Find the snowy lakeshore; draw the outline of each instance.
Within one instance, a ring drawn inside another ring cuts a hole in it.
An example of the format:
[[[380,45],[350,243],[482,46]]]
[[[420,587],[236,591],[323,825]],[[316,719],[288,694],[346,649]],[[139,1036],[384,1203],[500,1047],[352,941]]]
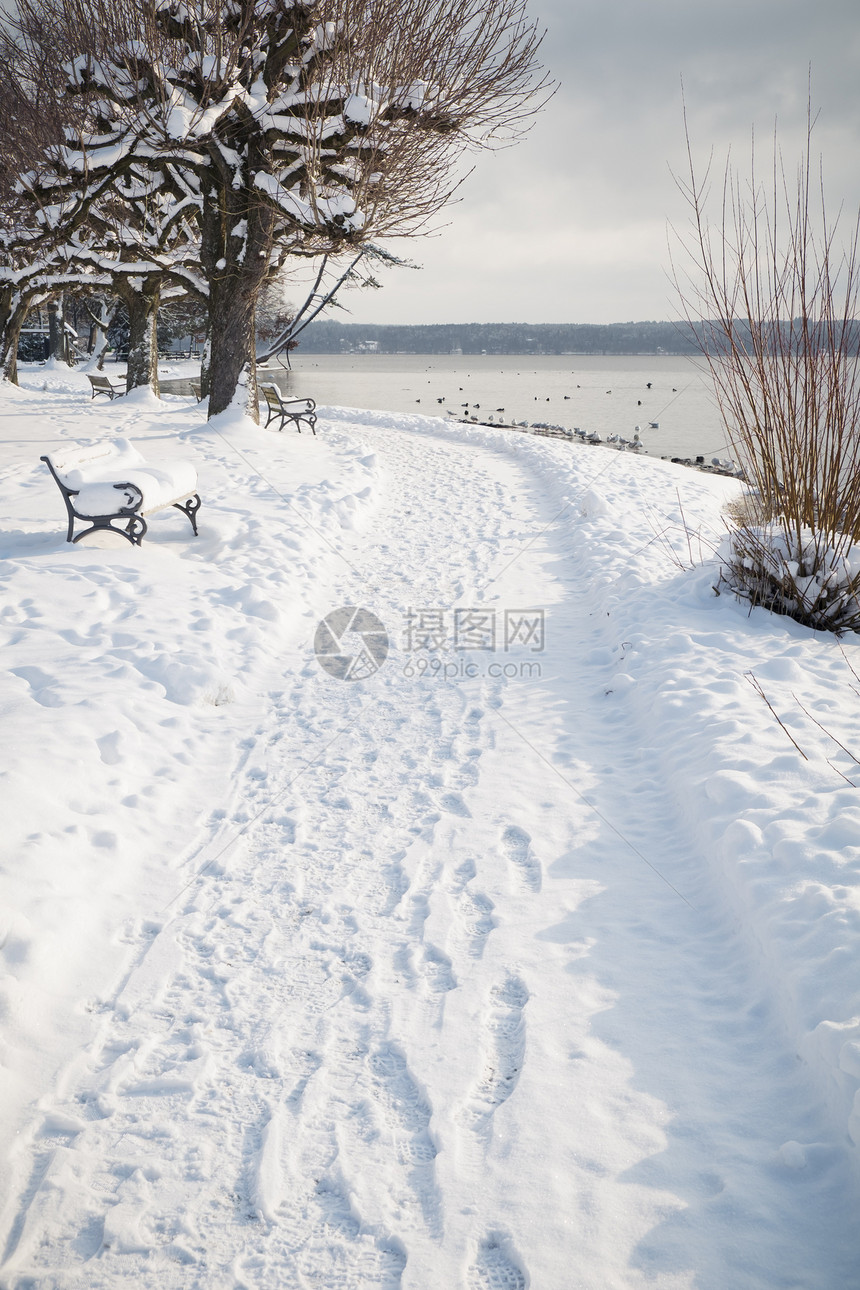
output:
[[[0,880],[0,1286],[388,1290],[839,1290],[859,1284],[860,951],[860,642],[823,635],[715,593],[726,506],[743,486],[657,460],[418,415],[321,407],[317,435],[271,432],[227,414],[211,422],[189,397],[91,399],[85,376],[55,368],[0,387],[2,838]],[[197,539],[179,512],[153,515],[143,546],[66,544],[63,502],[39,455],[122,435],[153,460],[194,462],[202,501]],[[370,610],[388,635],[363,677],[345,682],[321,664],[319,623],[349,605]]]

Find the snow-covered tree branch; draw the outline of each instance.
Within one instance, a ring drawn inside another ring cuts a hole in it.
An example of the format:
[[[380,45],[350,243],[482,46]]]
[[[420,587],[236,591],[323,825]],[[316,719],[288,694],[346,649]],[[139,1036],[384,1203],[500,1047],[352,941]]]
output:
[[[195,227],[200,287],[208,296],[211,334],[210,416],[228,407],[241,387],[249,411],[256,416],[254,313],[260,293],[294,256],[353,254],[371,239],[421,233],[460,183],[455,161],[469,147],[494,145],[514,138],[548,93],[536,62],[540,36],[525,14],[525,0],[161,0],[126,0],[18,0],[20,28],[32,39],[49,29],[65,51],[66,94],[78,101],[78,123],[51,158],[53,174],[38,177],[44,203],[52,199],[51,182],[104,225],[95,208],[127,207],[134,237],[124,234],[115,256],[121,261],[131,245],[153,264],[154,283],[166,249],[148,225],[154,217],[160,231],[175,205],[182,211],[177,229]],[[111,185],[111,196],[93,194],[106,179]],[[131,276],[148,283],[144,270]]]

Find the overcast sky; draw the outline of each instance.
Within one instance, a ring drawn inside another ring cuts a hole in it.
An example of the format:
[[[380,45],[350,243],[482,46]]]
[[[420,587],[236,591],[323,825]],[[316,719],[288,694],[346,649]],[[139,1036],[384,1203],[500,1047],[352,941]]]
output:
[[[401,269],[385,272],[383,290],[344,295],[351,314],[335,313],[341,321],[410,323],[453,321],[605,322],[676,317],[677,307],[668,277],[667,222],[683,226],[687,217],[671,174],[684,169],[685,153],[680,82],[683,77],[691,135],[697,159],[706,164],[712,145],[723,158],[729,145],[741,169],[746,170],[753,124],[763,151],[770,151],[775,120],[786,160],[793,166],[804,140],[809,65],[814,107],[820,111],[813,146],[823,157],[828,197],[834,207],[844,200],[856,213],[860,198],[860,2],[851,0],[530,0],[531,12],[547,29],[542,58],[560,88],[526,140],[510,150],[477,156],[475,169],[437,237],[389,244],[423,265],[420,273]]]

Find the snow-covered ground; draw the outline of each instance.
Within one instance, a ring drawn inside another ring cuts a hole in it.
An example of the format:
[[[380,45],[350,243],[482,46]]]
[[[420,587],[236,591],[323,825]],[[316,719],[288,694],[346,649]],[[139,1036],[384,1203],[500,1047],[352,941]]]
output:
[[[723,505],[740,486],[652,460],[419,417],[326,408],[318,437],[264,431],[227,416],[209,424],[190,399],[90,401],[84,377],[55,370],[0,389],[2,820],[0,922],[1,1286],[394,1290],[760,1290],[840,1290],[858,1284],[860,948],[860,649],[714,594]],[[61,445],[120,434],[150,459],[193,458],[203,500],[198,539],[178,511],[155,515],[142,548],[66,544],[62,500],[38,456]],[[390,647],[380,670],[348,682],[329,674],[313,654],[319,621],[344,606],[364,606],[383,621]]]

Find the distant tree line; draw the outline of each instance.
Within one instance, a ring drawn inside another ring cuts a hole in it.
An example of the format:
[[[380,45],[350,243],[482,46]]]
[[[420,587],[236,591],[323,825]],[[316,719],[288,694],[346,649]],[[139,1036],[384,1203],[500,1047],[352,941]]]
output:
[[[527,324],[521,323],[409,325],[376,325],[346,324],[332,320],[320,320],[307,327],[301,338],[300,350],[309,353],[330,353],[374,351],[384,353],[445,354],[460,351],[464,354],[532,354],[539,355],[582,354],[685,354],[699,351],[690,325],[656,321],[607,324]]]
[[[366,352],[418,354],[518,354],[552,355],[573,354],[600,355],[701,355],[706,348],[719,347],[720,342],[709,323],[654,321],[601,324],[483,324],[479,323],[422,325],[347,324],[332,320],[320,320],[306,326],[298,346],[305,353],[341,353]],[[860,354],[860,322],[847,325],[842,339],[851,355]],[[735,329],[749,338],[747,322],[739,319]]]

